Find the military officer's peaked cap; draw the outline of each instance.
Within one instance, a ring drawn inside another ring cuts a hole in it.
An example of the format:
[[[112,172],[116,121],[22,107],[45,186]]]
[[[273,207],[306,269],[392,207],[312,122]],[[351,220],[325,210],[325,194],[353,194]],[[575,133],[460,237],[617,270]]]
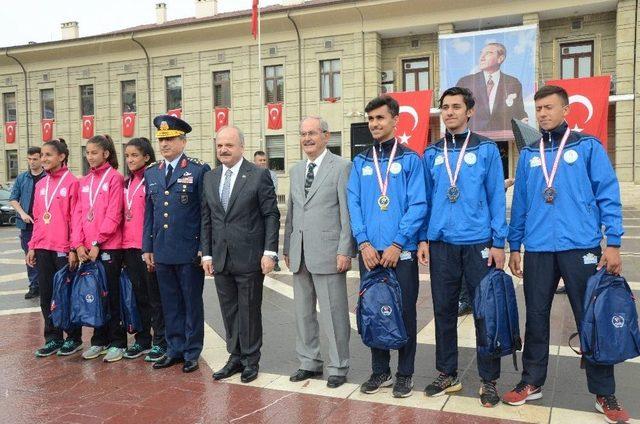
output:
[[[188,123],[177,117],[172,115],[159,115],[154,118],[153,123],[157,129],[156,136],[157,139],[166,138],[171,138],[183,135],[192,131],[191,127]]]

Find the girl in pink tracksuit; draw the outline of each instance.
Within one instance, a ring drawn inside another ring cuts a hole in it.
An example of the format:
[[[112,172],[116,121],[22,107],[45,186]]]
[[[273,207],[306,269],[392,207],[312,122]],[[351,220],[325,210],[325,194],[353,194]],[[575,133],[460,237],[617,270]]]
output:
[[[42,147],[42,164],[47,174],[35,187],[33,212],[34,222],[33,235],[28,246],[27,262],[32,266],[36,266],[39,272],[40,296],[40,305],[44,320],[44,331],[45,345],[35,352],[36,357],[45,357],[56,353],[60,356],[70,355],[82,349],[81,328],[68,331],[66,341],[62,329],[54,327],[50,317],[54,274],[68,263],[71,270],[78,266],[78,259],[75,251],[70,248],[70,243],[73,211],[76,205],[78,192],[78,180],[67,168],[69,151],[63,138],[46,142]]]
[[[151,144],[148,139],[142,137],[131,139],[127,144],[125,150],[125,158],[130,174],[129,178],[125,180],[124,197],[124,215],[122,231],[123,235],[124,263],[131,280],[143,329],[135,335],[135,343],[125,351],[124,357],[130,359],[146,354],[145,360],[149,362],[155,362],[166,353],[166,343],[164,335],[164,322],[158,284],[154,269],[148,269],[142,258],[142,242],[146,195],[144,173],[147,166],[155,161],[155,155]],[[150,331],[153,327],[153,339]]]
[[[119,301],[119,280],[123,257],[121,224],[123,217],[123,176],[117,171],[118,162],[114,144],[109,135],[97,135],[88,140],[86,147],[86,158],[91,168],[89,173],[80,180],[78,200],[74,213],[74,225],[72,239],[72,245],[76,247],[79,260],[83,262],[100,260],[105,268],[108,287],[108,303],[110,318],[106,325],[95,329],[91,341],[91,347],[82,354],[84,359],[93,359],[105,353],[105,362],[113,362],[121,359],[127,344],[126,333],[121,324]]]

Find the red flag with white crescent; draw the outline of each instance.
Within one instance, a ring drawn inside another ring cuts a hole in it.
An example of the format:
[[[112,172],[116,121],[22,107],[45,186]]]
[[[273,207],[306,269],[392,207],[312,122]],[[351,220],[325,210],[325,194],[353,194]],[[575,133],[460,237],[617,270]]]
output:
[[[94,134],[94,116],[92,115],[87,115],[82,117],[82,138],[85,139],[90,139]]]
[[[566,119],[569,125],[572,130],[592,135],[598,138],[606,149],[607,147],[608,131],[607,126],[608,122],[609,96],[611,77],[607,75],[594,77],[557,80],[546,81],[545,85],[555,85],[564,88],[569,96],[569,101],[570,109]]]
[[[229,108],[223,107],[215,107],[214,111],[215,119],[215,130],[217,131],[223,127],[228,126],[229,118]]]
[[[122,133],[123,137],[133,137],[135,130],[135,122],[136,112],[125,112],[122,116]]]
[[[54,119],[42,119],[41,121],[42,141],[45,142],[52,140],[53,135],[53,131]]]
[[[282,103],[271,103],[267,105],[268,119],[268,129],[274,129],[274,130],[282,128]]]
[[[170,110],[167,113],[168,115],[173,116],[177,118],[181,118],[181,108],[178,108]]]
[[[252,34],[254,39],[256,39],[258,32],[258,16],[259,0],[253,0],[252,7]]]
[[[9,122],[5,122],[5,137],[6,143],[14,143],[16,138],[16,121],[7,121]]]
[[[403,92],[388,93],[400,104],[400,109],[399,118],[396,130],[396,138],[400,144],[407,146],[422,156],[426,147],[429,127],[430,112],[433,90],[423,90],[423,91]]]

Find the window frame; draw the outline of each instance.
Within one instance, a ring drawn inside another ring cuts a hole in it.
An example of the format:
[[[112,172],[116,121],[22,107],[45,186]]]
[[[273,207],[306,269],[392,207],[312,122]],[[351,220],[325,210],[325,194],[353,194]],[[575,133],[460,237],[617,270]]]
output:
[[[133,79],[129,80],[120,80],[120,91],[121,109],[121,113],[137,113],[137,80]],[[127,105],[125,102],[125,85],[133,82],[133,110],[125,110],[125,105]]]
[[[263,73],[264,78],[263,80],[264,88],[264,104],[277,103],[284,103],[284,94],[285,90],[284,85],[284,64],[277,64],[275,65],[268,65],[264,66]],[[269,101],[268,88],[268,82],[272,81],[274,85],[274,95],[273,101]],[[274,72],[274,77],[267,77],[267,70],[273,68]],[[282,70],[281,71],[281,75],[278,77],[278,69]],[[279,89],[278,81],[281,83],[281,89]]]
[[[79,87],[79,99],[80,117],[87,116],[91,116],[95,115],[95,95],[94,84],[80,84]],[[84,106],[85,106],[83,89],[89,88],[87,87],[91,87],[91,109],[92,109],[91,113],[85,113]]]
[[[165,102],[166,110],[183,109],[183,79],[182,75],[170,75],[165,77],[165,83],[164,87],[165,91]],[[170,94],[169,81],[175,78],[179,79],[179,86],[180,98],[178,106],[170,106]]]
[[[405,92],[407,91],[407,74],[413,74],[415,79],[415,83],[416,89],[411,91],[430,90],[430,83],[431,61],[429,56],[422,56],[419,57],[405,58],[400,61],[402,73],[402,91]],[[427,64],[427,66],[423,68],[413,69],[407,70],[405,64],[413,62],[420,62],[424,60]],[[419,77],[422,72],[426,72],[427,87],[420,87],[420,79]]]
[[[213,107],[222,107],[231,108],[232,103],[231,90],[231,70],[220,70],[218,71],[212,71],[212,97]],[[224,75],[225,73],[228,79],[216,80],[216,75]],[[217,95],[219,90],[222,90],[221,96],[221,103],[217,103]]]
[[[595,67],[595,40],[591,39],[586,39],[584,40],[559,43],[559,50],[560,56],[559,60],[560,68],[560,78],[565,80],[564,73],[564,66],[563,61],[570,58],[573,62],[573,76],[570,78],[590,77],[594,77]],[[590,60],[590,75],[586,76],[579,76],[579,59],[583,57],[588,57]],[[562,49],[567,48],[580,46],[584,46],[586,45],[590,45],[592,51],[585,53],[572,53],[564,54]]]
[[[55,119],[55,89],[53,88],[42,88],[44,89],[40,89],[40,105],[41,119]],[[52,111],[52,116],[50,117],[45,116],[45,101],[44,96],[45,92],[47,93],[51,92],[52,96],[51,101],[53,106]]]
[[[17,121],[17,105],[16,92],[14,91],[12,92],[6,92],[2,93],[2,103],[3,121],[4,123],[9,122],[13,122]],[[7,98],[9,95],[13,95],[13,119],[9,119],[8,107]]]
[[[19,164],[18,149],[10,149],[5,151],[6,170],[7,180],[12,180],[16,179],[19,174]],[[12,167],[12,162],[16,166]],[[14,160],[11,159],[11,156],[13,156]]]
[[[341,59],[339,58],[335,58],[333,59],[324,59],[319,61],[319,73],[320,81],[319,85],[320,89],[320,100],[325,101],[331,100],[335,101],[341,99],[342,92]],[[329,94],[328,98],[323,96],[324,91],[324,77],[328,75]],[[335,86],[336,82],[335,79],[337,74],[340,78],[339,83],[340,81],[339,87]],[[336,61],[339,65],[339,69],[336,71],[332,68]],[[328,63],[329,70],[325,71],[323,68],[323,63]],[[334,92],[337,90],[341,91],[338,93]]]
[[[279,134],[277,135],[267,135],[265,138],[265,151],[267,155],[268,159],[268,168],[273,171],[277,173],[284,173],[286,168],[286,139],[284,134]],[[281,140],[282,144],[282,156],[272,156],[272,151],[269,146],[271,141],[278,141]]]

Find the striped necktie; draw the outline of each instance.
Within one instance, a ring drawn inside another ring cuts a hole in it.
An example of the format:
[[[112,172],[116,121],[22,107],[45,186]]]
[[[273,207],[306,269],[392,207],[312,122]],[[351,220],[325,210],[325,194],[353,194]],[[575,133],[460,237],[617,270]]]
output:
[[[229,200],[230,194],[231,177],[233,173],[232,169],[228,169],[225,173],[225,179],[222,190],[221,197],[221,202],[226,213]]]
[[[316,167],[316,163],[310,162],[308,166],[308,169],[306,175],[304,188],[305,192],[305,197],[307,196],[314,179],[314,168]]]

